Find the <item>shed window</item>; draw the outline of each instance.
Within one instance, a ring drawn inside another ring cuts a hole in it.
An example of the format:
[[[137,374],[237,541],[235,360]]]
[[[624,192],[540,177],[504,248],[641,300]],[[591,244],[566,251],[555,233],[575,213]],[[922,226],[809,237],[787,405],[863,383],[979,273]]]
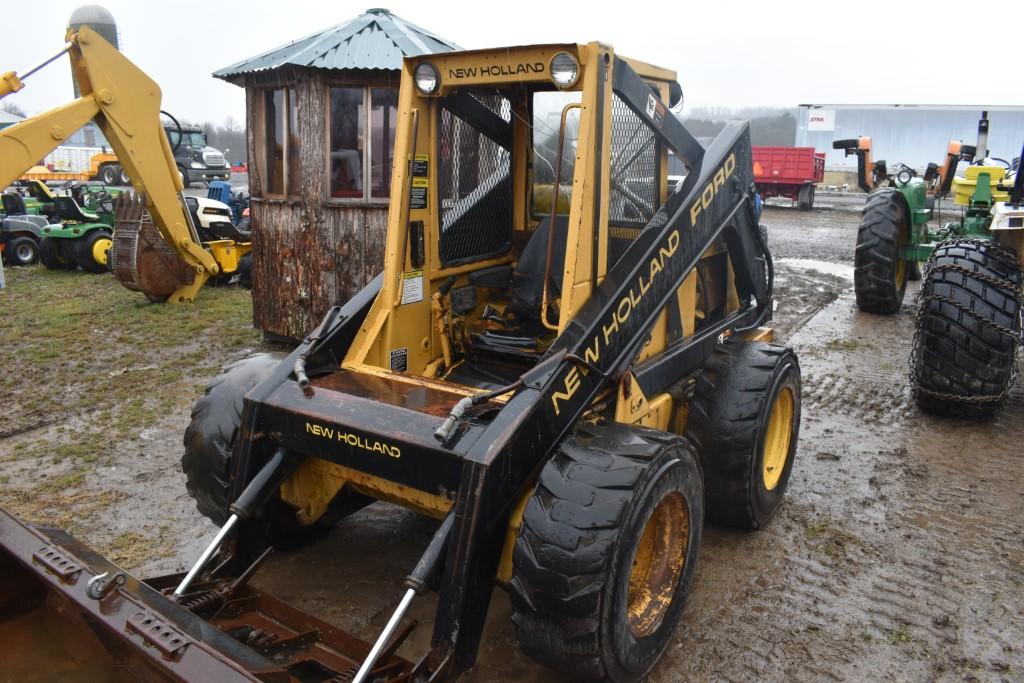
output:
[[[329,96],[330,174],[330,198],[360,200],[385,200],[389,198],[397,111],[397,91],[393,88],[361,87],[331,87]]]
[[[264,194],[280,196],[299,194],[301,183],[301,162],[298,125],[298,106],[295,89],[288,88],[263,91],[262,106],[263,129],[262,148],[259,155],[261,176],[263,180]]]

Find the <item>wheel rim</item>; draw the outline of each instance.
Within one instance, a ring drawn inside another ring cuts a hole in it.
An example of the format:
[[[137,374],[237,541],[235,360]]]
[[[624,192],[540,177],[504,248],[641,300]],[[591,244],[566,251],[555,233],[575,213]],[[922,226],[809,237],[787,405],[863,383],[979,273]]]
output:
[[[794,396],[792,390],[788,387],[784,387],[775,398],[769,416],[763,447],[763,481],[766,489],[771,491],[778,485],[787,462],[790,448],[794,415]]]
[[[907,261],[899,257],[896,262],[895,273],[895,284],[898,289],[903,286],[907,276]]]
[[[108,262],[109,251],[112,245],[112,241],[108,236],[97,240],[92,244],[91,255],[95,263],[106,266]]]
[[[27,244],[20,244],[15,252],[15,255],[19,261],[24,262],[31,261],[33,256],[33,248]]]
[[[689,533],[689,518],[687,506],[681,494],[673,492],[662,499],[649,517],[639,540],[629,578],[627,605],[627,617],[631,632],[637,638],[649,636],[659,627],[675,595],[676,589],[685,564]]]

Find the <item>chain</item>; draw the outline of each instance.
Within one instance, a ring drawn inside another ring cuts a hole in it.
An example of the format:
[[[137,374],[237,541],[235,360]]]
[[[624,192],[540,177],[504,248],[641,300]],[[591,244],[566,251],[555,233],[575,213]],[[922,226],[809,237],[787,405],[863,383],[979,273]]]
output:
[[[925,264],[925,283],[918,295],[918,309],[915,318],[915,329],[912,350],[909,360],[912,389],[915,395],[923,395],[942,400],[973,404],[998,403],[1005,399],[1018,374],[1017,354],[1022,340],[1022,331],[1016,331],[986,319],[973,310],[946,296],[925,293],[932,272],[960,272],[988,285],[1006,292],[1021,302],[1022,285],[974,271],[952,264],[935,265],[935,254],[940,247],[966,245],[983,247],[999,256],[1010,259],[1017,268],[1017,255],[1011,248],[994,241],[972,238],[957,238],[940,243]],[[926,305],[932,301],[948,304],[969,315],[984,325],[1013,341],[1010,372],[999,393],[992,395],[965,395],[940,392],[921,386],[916,377],[920,345],[920,338]]]

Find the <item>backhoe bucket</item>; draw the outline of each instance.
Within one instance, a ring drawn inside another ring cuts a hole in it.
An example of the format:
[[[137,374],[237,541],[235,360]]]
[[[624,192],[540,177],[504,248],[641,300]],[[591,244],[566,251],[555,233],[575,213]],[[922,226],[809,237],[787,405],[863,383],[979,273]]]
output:
[[[163,302],[174,292],[194,281],[195,273],[163,238],[145,207],[144,197],[123,192],[118,199],[116,207],[116,222],[109,259],[114,276],[128,289],[141,292],[153,302]]]
[[[139,581],[61,530],[32,528],[0,509],[0,668],[6,681],[215,681],[320,682],[350,681],[371,649],[370,645],[247,585],[230,593],[231,578],[197,584],[179,603],[168,598],[181,575]],[[378,661],[369,680],[398,683],[410,680],[415,667],[393,653],[410,629],[406,628]]]

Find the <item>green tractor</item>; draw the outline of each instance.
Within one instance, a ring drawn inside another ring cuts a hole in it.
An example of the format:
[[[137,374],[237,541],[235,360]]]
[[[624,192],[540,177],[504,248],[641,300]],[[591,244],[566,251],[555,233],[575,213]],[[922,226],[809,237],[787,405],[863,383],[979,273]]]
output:
[[[39,244],[40,259],[47,268],[58,270],[74,270],[77,266],[90,273],[108,272],[108,257],[111,246],[114,221],[114,200],[121,191],[98,184],[73,181],[60,186],[61,194],[55,194],[42,181],[26,181],[29,186],[30,195],[40,203],[51,219],[60,221],[42,229],[42,237]]]
[[[904,165],[892,178],[882,162],[870,163],[870,139],[836,141],[833,146],[858,155],[859,185],[869,193],[859,227],[855,259],[855,291],[859,310],[887,315],[899,311],[908,281],[918,272],[918,264],[927,264],[918,305],[914,343],[910,361],[912,386],[918,405],[927,412],[944,416],[979,418],[992,417],[1005,400],[1016,373],[1016,358],[1021,339],[1021,296],[1024,245],[1024,179],[1018,170],[1019,164],[987,156],[988,118],[983,112],[976,147],[951,142],[942,168],[930,163],[923,180]],[[955,204],[961,207],[959,219],[934,228],[929,225],[935,200],[946,197],[952,188]],[[960,159],[973,162],[962,177],[954,176]]]

